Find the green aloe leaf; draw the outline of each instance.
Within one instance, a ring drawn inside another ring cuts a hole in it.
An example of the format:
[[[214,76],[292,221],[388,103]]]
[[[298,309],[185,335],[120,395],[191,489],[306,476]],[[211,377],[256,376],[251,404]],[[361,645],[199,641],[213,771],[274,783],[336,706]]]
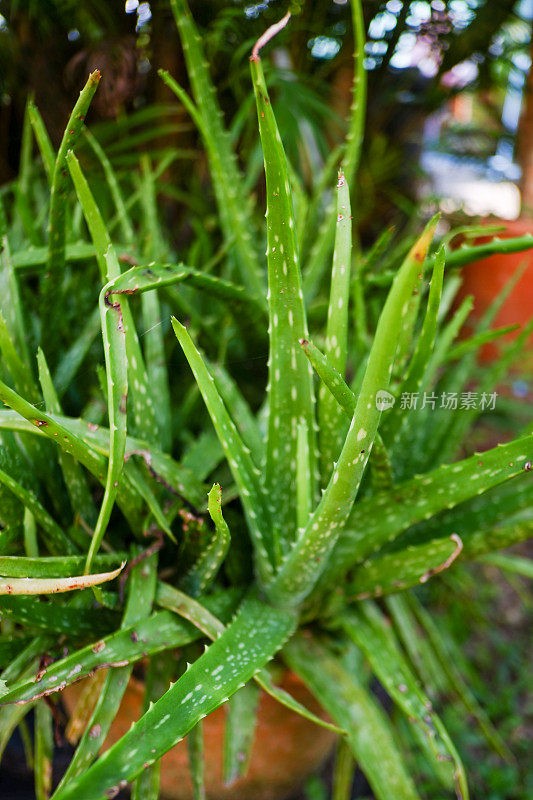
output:
[[[96,521],[96,509],[83,470],[73,456],[60,449],[57,454],[74,514],[79,515],[91,527]],[[44,354],[39,347],[37,356],[40,384],[48,413],[61,414],[62,410],[55,389]]]
[[[160,581],[157,588],[156,602],[163,607],[173,611],[188,620],[213,641],[220,637],[225,630],[225,626],[207,607],[207,599],[201,603],[168,585]],[[280,703],[289,709],[320,726],[338,733],[342,732],[338,727],[329,723],[318,717],[296,700],[287,692],[274,684],[267,669],[261,669],[254,677],[257,684],[266,692]]]
[[[428,519],[442,511],[453,507],[504,482],[521,474],[530,460],[533,447],[533,437],[526,437],[450,465],[446,465],[393,487],[390,491],[364,499],[358,504],[353,516],[342,532],[324,577],[329,582],[382,546],[397,537],[401,532],[420,520]],[[462,532],[454,519],[450,533]]]
[[[116,670],[142,659],[145,655],[152,656],[165,650],[186,645],[198,639],[200,635],[196,627],[180,619],[168,611],[158,611],[144,618],[134,619],[132,615],[123,624],[121,629],[105,636],[51,664],[36,683],[34,675],[13,682],[9,676],[7,693],[0,695],[0,704],[28,703],[42,695],[58,691],[58,687],[64,686],[91,675],[94,670],[111,667]],[[203,600],[212,611],[225,619],[229,617],[235,604],[235,597],[214,596]],[[137,608],[141,597],[136,597]]]
[[[15,578],[58,578],[67,577],[81,571],[84,565],[84,556],[64,556],[38,557],[12,556],[0,556],[0,575]],[[124,553],[111,553],[97,556],[95,560],[95,566],[100,569],[113,567],[125,560]]]
[[[153,763],[185,736],[203,718],[222,704],[257,672],[283,645],[293,630],[295,621],[292,615],[249,597],[242,604],[234,620],[225,631],[168,691],[141,718],[135,725],[90,768],[55,793],[54,800],[68,800],[82,796],[87,800],[99,800],[109,790],[126,784],[138,775],[145,765]],[[257,629],[262,631],[261,637],[257,638]]]
[[[123,566],[110,572],[63,578],[6,578],[0,577],[0,595],[45,595],[72,591],[98,585],[112,580],[118,576],[122,570]]]
[[[352,103],[349,124],[341,166],[349,186],[354,187],[356,183],[355,177],[358,169],[364,134],[367,84],[366,73],[364,66],[366,30],[361,0],[355,0],[351,3],[354,38],[354,72],[352,92]],[[323,277],[326,272],[335,237],[335,216],[333,204],[325,212],[324,221],[320,228],[310,255],[304,277],[304,291],[307,302],[312,300],[318,291]]]
[[[45,540],[48,548],[56,555],[63,554],[68,555],[76,553],[76,548],[61,528],[50,515],[34,494],[23,486],[4,471],[0,469],[0,483],[13,493],[18,500],[30,511],[42,529]]]
[[[193,788],[193,796],[194,800],[206,800],[205,784],[204,777],[204,743],[203,724],[201,720],[192,729],[187,736],[189,762],[189,766]]]
[[[70,387],[76,374],[96,337],[100,332],[100,315],[99,308],[95,307],[93,311],[88,317],[78,336],[74,340],[72,344],[61,357],[55,371],[53,380],[58,397],[61,398]]]
[[[430,642],[434,652],[451,688],[457,693],[464,707],[476,720],[487,741],[500,756],[509,763],[513,763],[514,759],[511,751],[490,720],[470,689],[457,665],[456,645],[451,641],[445,642],[437,625],[412,592],[405,595],[408,604],[418,619]]]
[[[442,246],[436,256],[433,268],[433,274],[430,285],[426,310],[421,332],[418,338],[415,350],[408,367],[406,375],[396,395],[416,393],[420,388],[428,363],[433,352],[437,330],[439,310],[443,284],[445,261],[445,252]],[[389,412],[382,425],[382,435],[387,442],[393,439],[398,428],[406,418],[405,412],[402,416],[401,404],[396,404]]]
[[[462,267],[483,259],[491,255],[499,253],[514,253],[530,250],[533,246],[533,234],[528,233],[523,236],[502,239],[497,236],[493,237],[490,241],[478,244],[470,244],[467,240],[459,247],[455,249],[450,249],[447,251],[446,260],[448,268]]]
[[[171,0],[171,6],[182,44],[188,74],[196,104],[196,110],[202,122],[200,129],[208,156],[224,237],[233,239],[241,279],[250,294],[261,301],[264,296],[263,278],[257,254],[252,243],[253,224],[246,195],[229,136],[223,125],[221,112],[205,58],[200,37],[187,4],[184,0]]]
[[[38,147],[42,158],[43,164],[49,185],[52,186],[56,157],[52,144],[40,113],[31,99],[28,104],[28,111],[30,120]]]
[[[124,354],[119,357],[119,353],[125,349],[128,358],[127,373],[133,405],[132,424],[134,431],[150,442],[157,442],[159,430],[154,398],[151,397],[150,384],[132,315],[130,311],[126,295],[118,303],[120,310],[120,323],[123,329],[121,333],[122,339],[116,335],[116,326],[108,329],[102,323],[102,336],[113,337],[113,347],[111,351],[104,347],[107,368],[108,380],[115,380],[110,377],[109,368],[117,369],[117,380],[123,382],[124,378],[119,376],[125,369]],[[67,155],[68,166],[95,248],[95,254],[99,265],[102,282],[111,284],[100,294],[100,310],[101,320],[109,317],[102,305],[106,303],[105,291],[111,293],[112,283],[121,274],[118,259],[102,216],[74,154],[70,151]],[[119,405],[111,412],[115,415],[121,404],[123,393],[121,397],[113,397],[113,393],[108,393],[108,402]],[[114,307],[115,315],[118,316],[118,308]],[[113,309],[112,304],[104,308]]]
[[[145,682],[145,692],[143,706],[143,713],[149,708],[150,704],[158,700],[167,689],[175,673],[175,653],[170,650],[162,654],[156,659],[151,659],[147,671]],[[132,793],[132,800],[159,800],[161,764],[159,760],[141,773],[135,782]]]
[[[310,341],[302,340],[300,343],[310,362],[324,385],[349,420],[351,420],[355,412],[357,401],[356,396],[326,356]],[[373,487],[378,490],[389,489],[393,482],[392,468],[388,453],[383,443],[380,433],[377,432],[369,458],[372,474]]]
[[[134,243],[135,235],[134,230],[127,212],[119,182],[112,165],[104,150],[95,136],[86,127],[83,131],[86,140],[101,164],[116,210],[121,232],[125,242],[130,245]]]
[[[90,103],[100,80],[100,72],[96,69],[89,77],[85,86],[82,90],[68,121],[55,161],[51,190],[48,236],[48,253],[46,271],[41,283],[42,305],[42,324],[44,341],[53,347],[56,343],[57,319],[54,320],[62,290],[65,268],[66,218],[68,175],[66,159],[68,151],[72,149],[79,138]]]
[[[355,763],[351,749],[346,739],[341,739],[336,748],[332,787],[332,800],[351,800],[352,794],[353,782],[355,771]]]
[[[446,361],[456,360],[473,351],[478,351],[481,346],[487,343],[496,341],[507,334],[517,330],[521,327],[518,323],[493,329],[476,334],[450,348],[446,356]]]
[[[229,550],[231,539],[230,531],[223,517],[221,504],[222,498],[221,488],[219,484],[214,484],[208,496],[208,510],[215,527],[215,533],[212,539],[182,580],[180,585],[185,592],[194,596],[201,594],[215,578]]]
[[[145,358],[152,396],[157,404],[159,434],[158,445],[164,451],[170,451],[172,444],[171,405],[169,382],[164,343],[162,311],[159,297],[156,290],[142,294],[142,316],[144,328],[143,343]],[[148,156],[141,158],[143,191],[141,197],[141,203],[144,213],[145,243],[144,252],[149,261],[164,258],[165,250],[158,218],[155,183]]]
[[[212,379],[199,352],[192,341],[185,327],[173,318],[172,322],[175,333],[192,370],[198,385],[238,487],[254,544],[257,569],[260,580],[264,582],[272,575],[272,567],[271,554],[267,551],[266,532],[270,523],[270,518],[260,480],[260,472],[252,460],[248,449],[244,444],[219,395]]]
[[[361,599],[371,596],[377,597],[403,590],[419,583],[426,583],[432,576],[449,568],[460,554],[463,548],[463,542],[456,533],[449,538],[442,538],[384,555],[379,555],[367,561],[354,571],[347,590],[349,596]]]
[[[348,670],[339,657],[326,645],[310,634],[306,636],[299,633],[284,647],[283,656],[291,668],[297,673],[333,719],[346,730],[347,739],[355,758],[368,780],[377,800],[418,800],[419,796],[406,770],[401,756],[395,745],[394,736],[387,717],[354,670]]]
[[[107,675],[94,710],[59,786],[57,792],[61,792],[62,787],[70,785],[80,773],[84,772],[97,755],[107,735],[110,726],[116,715],[133,669],[133,662],[128,660],[116,663],[117,669],[111,669]],[[135,565],[128,582],[128,597],[121,626],[122,632],[134,625],[141,625],[150,614],[155,592],[157,576],[157,554],[152,554],[146,560]],[[107,643],[98,643],[90,649],[97,654],[105,652]],[[141,640],[135,630],[129,632],[132,643],[137,645]],[[74,669],[78,669],[78,661]]]
[[[265,169],[267,192],[267,244],[269,323],[269,365],[268,392],[269,408],[265,476],[265,489],[272,512],[272,546],[276,564],[279,564],[296,529],[296,464],[298,444],[298,426],[301,422],[307,427],[311,493],[313,500],[316,494],[317,474],[312,372],[298,344],[299,339],[307,338],[307,323],[303,299],[298,249],[295,234],[294,213],[286,158],[268,94],[260,59],[255,50],[250,62],[255,94]]]
[[[3,203],[0,199],[0,309],[10,336],[14,343],[20,360],[28,367],[30,363],[29,352],[26,337],[26,328],[20,298],[17,276],[11,254],[7,233],[7,221]]]
[[[385,619],[376,606],[364,603],[357,612],[351,611],[342,615],[342,626],[346,633],[364,653],[377,677],[397,706],[402,710],[409,722],[421,731],[424,749],[429,755],[436,774],[444,777],[447,788],[453,789],[456,784],[460,790],[463,800],[468,800],[469,794],[464,767],[441,720],[433,709],[431,701],[424,693],[389,630]]]
[[[213,296],[237,305],[240,309],[248,307],[250,314],[264,316],[264,311],[254,298],[250,298],[245,289],[231,282],[181,264],[159,264],[153,263],[132,268],[121,275],[116,276],[114,283],[115,293],[122,293],[126,295],[132,295],[182,282],[187,282]]]
[[[518,556],[512,554],[502,553],[492,553],[480,557],[479,561],[484,564],[497,567],[503,570],[532,579],[533,579],[533,562],[530,558]]]
[[[57,416],[52,417],[37,409],[0,383],[0,390],[8,403],[17,413],[0,409],[0,429],[20,431],[48,437],[82,463],[102,484],[105,480],[106,459],[109,454],[109,432],[107,428],[89,423],[84,420]],[[126,437],[126,459],[136,456],[142,458],[155,480],[168,488],[172,493],[181,495],[196,507],[201,505],[205,497],[205,488],[195,477],[193,473],[169,456],[148,445],[145,441],[132,437]],[[130,465],[126,463],[122,480],[119,484],[117,500],[127,519],[131,517],[130,512],[139,510],[142,498],[133,490],[129,479]],[[137,489],[142,492],[144,487],[137,482]],[[157,509],[153,508],[154,515],[159,516]],[[146,502],[150,504],[150,498],[146,496]]]
[[[239,432],[244,443],[250,450],[256,463],[263,463],[265,449],[263,436],[259,427],[258,422],[240,391],[236,383],[226,370],[220,364],[210,363],[209,368],[221,397],[230,415],[235,421]]]
[[[377,431],[381,414],[377,397],[378,391],[387,391],[396,350],[397,339],[389,333],[400,329],[402,317],[416,283],[418,273],[432,238],[436,223],[435,218],[426,227],[425,231],[410,252],[396,277],[380,317],[353,418],[341,453],[321,500],[282,566],[269,590],[270,596],[278,601],[298,604],[310,593],[323,571],[326,560],[335,546],[342,528],[349,517]]]
[[[41,601],[33,597],[17,597],[3,596],[0,600],[0,611],[4,617],[38,630],[49,632],[82,636],[88,635],[95,636],[108,633],[116,624],[116,615],[104,609],[82,609],[67,605]]]
[[[10,334],[6,321],[0,312],[0,350],[3,361],[13,380],[13,384],[18,392],[29,398],[33,402],[40,403],[40,396],[36,386],[29,366],[21,359],[14,340]]]
[[[45,267],[48,251],[47,247],[33,247],[25,249],[18,249],[12,256],[12,263],[14,269],[21,272],[26,275],[41,272]],[[95,258],[95,249],[93,244],[81,241],[75,243],[66,245],[65,254],[65,258],[66,262],[77,261],[87,261]]]
[[[337,188],[337,221],[326,335],[326,355],[333,368],[337,370],[341,375],[345,375],[348,346],[348,326],[349,294],[352,251],[352,226],[349,188],[341,169],[339,173]],[[344,415],[330,391],[322,385],[318,398],[319,441],[321,457],[321,476],[327,480],[331,471],[333,462],[341,450],[344,428]]]
[[[225,785],[230,786],[239,778],[246,774],[251,754],[254,738],[260,694],[258,686],[254,682],[249,682],[235,693],[228,702],[228,711],[225,723],[223,772]]]
[[[51,709],[41,700],[35,706],[34,759],[34,775],[36,800],[49,800],[52,788],[52,766],[54,742],[53,737],[53,719]]]
[[[127,427],[127,411],[126,407],[128,390],[126,344],[122,308],[118,302],[112,302],[106,285],[101,291],[99,303],[101,319],[107,380],[109,428],[110,433],[109,444],[109,456],[104,494],[88,552],[85,569],[86,573],[90,572],[94,557],[98,551],[106,531],[117,494],[118,487],[124,465]]]

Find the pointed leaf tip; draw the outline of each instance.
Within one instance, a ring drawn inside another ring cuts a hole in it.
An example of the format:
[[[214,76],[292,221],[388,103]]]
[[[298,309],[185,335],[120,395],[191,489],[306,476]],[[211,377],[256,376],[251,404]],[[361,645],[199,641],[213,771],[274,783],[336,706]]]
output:
[[[270,26],[259,38],[256,42],[253,48],[250,60],[256,61],[259,60],[259,51],[279,32],[286,26],[291,16],[291,12],[287,12],[283,18],[278,22]]]

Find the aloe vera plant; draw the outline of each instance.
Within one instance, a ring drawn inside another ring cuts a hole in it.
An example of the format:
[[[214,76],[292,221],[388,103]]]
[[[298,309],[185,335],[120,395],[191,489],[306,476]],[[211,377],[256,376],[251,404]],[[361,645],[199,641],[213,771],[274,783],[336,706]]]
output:
[[[365,95],[361,4],[352,2],[356,42],[354,96],[347,142],[339,151],[335,209],[320,197],[296,203],[293,182],[264,75],[260,52],[288,21],[289,14],[257,41],[249,61],[266,179],[266,257],[260,252],[258,219],[238,169],[194,20],[184,0],[171,0],[189,71],[193,99],[168,74],[162,75],[198,128],[208,155],[220,220],[220,251],[207,266],[175,253],[157,213],[158,176],[166,168],[143,155],[138,174],[118,171],[93,136],[78,136],[97,78],[90,76],[56,156],[35,106],[28,108],[42,162],[34,172],[51,185],[49,211],[55,221],[46,246],[45,221],[21,233],[15,202],[1,212],[0,375],[0,613],[0,749],[35,708],[35,786],[40,798],[99,800],[132,783],[134,798],[154,800],[159,796],[161,757],[187,736],[195,799],[205,797],[203,719],[228,703],[224,773],[228,785],[241,777],[251,757],[260,692],[342,738],[334,784],[336,800],[347,799],[355,761],[379,800],[422,798],[404,757],[405,747],[418,747],[431,768],[441,796],[469,797],[467,772],[438,712],[419,645],[443,660],[438,630],[419,609],[413,589],[465,560],[481,557],[531,536],[533,436],[529,433],[488,451],[444,464],[426,459],[435,432],[430,412],[402,410],[401,396],[419,393],[438,397],[446,386],[463,393],[473,372],[487,397],[500,373],[476,367],[472,354],[487,338],[481,330],[468,345],[453,345],[465,309],[449,322],[439,314],[447,286],[446,271],[475,259],[481,248],[470,244],[454,253],[436,241],[437,217],[428,221],[414,244],[396,247],[397,258],[379,270],[387,236],[364,256],[351,247]],[[46,703],[56,705],[67,686],[106,669],[88,708],[76,710],[77,749],[58,787],[49,784],[53,718]],[[145,670],[146,696],[142,715],[128,733],[99,756],[136,663]],[[321,719],[277,684],[275,665],[295,671],[332,720]],[[494,747],[505,759],[511,756],[483,711],[454,674],[448,677]],[[48,306],[40,322],[27,278],[39,274],[47,302],[62,294],[66,317],[54,331]],[[327,215],[312,244],[310,265],[300,260],[299,232],[305,231],[313,201]],[[452,410],[439,419],[455,456],[477,414],[462,415],[459,426]],[[267,360],[266,392],[231,365]],[[86,179],[83,163],[98,158],[108,185],[103,194]],[[25,175],[4,193],[8,202],[23,191],[29,209],[38,202]],[[371,689],[375,674],[398,712],[389,715]],[[510,250],[533,245],[531,240],[504,240],[490,247]],[[325,314],[305,304],[304,286],[310,298],[321,298]],[[109,203],[116,210],[117,230],[107,224]],[[512,360],[528,332],[502,358]]]

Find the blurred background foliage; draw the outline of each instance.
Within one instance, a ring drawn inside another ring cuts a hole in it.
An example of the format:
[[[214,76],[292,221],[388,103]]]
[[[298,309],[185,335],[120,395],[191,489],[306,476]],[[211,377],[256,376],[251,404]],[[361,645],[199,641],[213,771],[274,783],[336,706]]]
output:
[[[366,64],[369,79],[366,148],[359,180],[359,235],[371,241],[376,226],[409,213],[420,177],[420,153],[428,138],[433,151],[480,159],[494,177],[516,179],[515,140],[526,75],[530,64],[532,0],[368,0],[363,4],[367,29]],[[171,147],[195,151],[197,136],[185,115],[168,113],[171,95],[156,73],[159,68],[167,69],[185,86],[187,82],[181,50],[165,0],[119,2],[58,0],[0,0],[0,181],[8,180],[17,173],[25,104],[30,95],[42,112],[54,144],[58,143],[73,99],[91,68],[100,67],[104,77],[91,111],[90,123],[102,122],[94,131],[105,143],[120,166],[150,139],[154,153]],[[255,147],[257,173],[249,175],[252,184],[261,170],[247,62],[250,45],[268,24],[280,17],[289,5],[294,15],[290,28],[281,34],[273,55],[276,113],[292,164],[308,186],[341,137],[350,99],[352,41],[347,0],[265,0],[253,4],[244,0],[197,0],[190,5],[203,34],[215,82],[221,89],[221,102],[246,164]],[[201,153],[190,152],[190,162],[175,164],[171,172],[174,199],[194,183]],[[124,117],[150,108],[153,112],[130,119],[127,132],[138,136],[121,150],[119,138],[125,139]],[[179,218],[179,209],[167,199],[170,218]]]

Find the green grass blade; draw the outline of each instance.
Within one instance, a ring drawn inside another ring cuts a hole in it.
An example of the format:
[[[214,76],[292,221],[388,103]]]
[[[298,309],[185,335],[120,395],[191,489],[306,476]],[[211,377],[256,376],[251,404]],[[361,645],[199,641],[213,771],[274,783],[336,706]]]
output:
[[[296,527],[296,464],[298,441],[298,423],[304,423],[307,429],[308,437],[311,494],[314,500],[317,490],[314,406],[314,394],[311,370],[298,344],[299,339],[307,338],[307,325],[302,292],[298,250],[295,234],[293,207],[286,158],[269,98],[260,60],[257,55],[253,55],[250,62],[255,92],[267,187],[267,245],[269,317],[269,373],[268,386],[269,410],[265,473],[265,488],[272,511],[274,556],[278,565]]]
[[[226,556],[230,546],[231,538],[229,529],[222,515],[221,502],[222,496],[220,484],[214,484],[208,496],[208,510],[216,529],[213,538],[202,552],[197,560],[181,581],[180,586],[185,592],[193,596],[197,596],[205,591],[208,586],[215,578]]]
[[[343,376],[346,369],[348,342],[348,322],[352,240],[352,227],[349,188],[341,169],[339,173],[337,188],[337,219],[326,336],[326,353],[331,365]],[[318,401],[319,441],[321,457],[321,475],[326,481],[330,474],[333,462],[341,450],[344,416],[335,399],[324,385],[319,392]]]
[[[246,447],[243,443],[215,387],[212,379],[199,353],[184,326],[173,318],[172,322],[175,333],[192,370],[233,474],[234,479],[239,489],[242,504],[246,514],[255,548],[256,564],[260,580],[264,582],[271,577],[273,570],[272,554],[268,552],[266,536],[270,522],[258,468],[254,464]]]
[[[47,352],[53,350],[57,344],[57,321],[55,317],[62,292],[62,285],[65,273],[66,220],[68,174],[66,159],[67,152],[73,148],[79,138],[90,103],[100,81],[100,74],[97,70],[90,74],[86,84],[82,90],[69,119],[55,161],[51,190],[48,232],[48,255],[45,274],[41,281],[42,322],[43,340],[47,346]]]
[[[391,331],[399,330],[403,313],[415,286],[420,265],[423,261],[434,232],[436,220],[432,220],[408,256],[396,277],[381,314],[352,421],[338,462],[334,467],[331,478],[319,504],[280,570],[271,589],[271,597],[284,602],[299,603],[306,597],[315,585],[351,511],[378,428],[381,412],[376,404],[377,392],[388,388],[398,340],[390,335]]]
[[[225,722],[223,776],[225,785],[230,786],[239,778],[246,774],[253,745],[260,693],[256,683],[249,682],[235,693],[228,702],[228,711]]]
[[[334,720],[346,730],[348,742],[355,758],[368,780],[377,800],[418,800],[419,796],[405,768],[400,754],[396,748],[390,724],[385,714],[353,670],[346,669],[341,660],[325,645],[320,643],[315,637],[298,634],[284,647],[283,656],[291,668],[297,673]]]
[[[186,735],[202,719],[223,703],[258,671],[283,645],[295,626],[293,616],[249,597],[243,602],[234,620],[225,631],[187,671],[116,744],[112,747],[90,768],[56,793],[54,800],[70,800],[82,796],[87,800],[98,800],[111,789],[135,778],[142,770],[144,765],[153,763]],[[262,630],[262,637],[258,639],[256,630]]]

